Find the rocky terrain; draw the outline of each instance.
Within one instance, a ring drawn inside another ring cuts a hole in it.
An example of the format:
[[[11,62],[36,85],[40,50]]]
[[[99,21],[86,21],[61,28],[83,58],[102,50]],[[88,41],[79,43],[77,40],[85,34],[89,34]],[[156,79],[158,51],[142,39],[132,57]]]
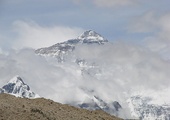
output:
[[[122,120],[106,113],[100,110],[92,111],[87,110],[73,107],[68,105],[64,105],[59,103],[57,103],[51,100],[42,98],[33,99],[23,98],[18,98],[14,96],[7,94],[2,93],[1,95],[0,93],[0,119],[3,120]]]

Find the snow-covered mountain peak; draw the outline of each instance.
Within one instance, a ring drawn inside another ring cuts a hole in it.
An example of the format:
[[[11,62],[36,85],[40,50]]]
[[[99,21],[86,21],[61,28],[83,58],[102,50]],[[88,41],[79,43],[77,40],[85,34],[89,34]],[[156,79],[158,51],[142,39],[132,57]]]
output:
[[[98,41],[108,41],[99,34],[92,30],[89,30],[84,32],[76,39],[84,40],[88,40],[93,41],[91,40]]]
[[[7,81],[7,84],[2,87],[2,90],[0,87],[0,93],[6,93],[11,94],[18,97],[29,98],[35,98],[39,97],[39,95],[34,93],[34,92],[31,91],[29,86],[26,84],[24,82],[21,77],[17,75],[18,76],[13,77],[8,83]]]
[[[10,83],[21,84],[25,84],[21,77],[18,75],[17,75],[11,79],[8,83],[9,84]]]
[[[108,42],[108,40],[104,38],[99,34],[94,31],[90,30],[86,31],[80,35],[80,36],[75,39],[71,39],[64,42],[58,43],[53,45],[49,47],[44,48],[40,48],[35,51],[35,53],[43,56],[50,56],[55,57],[57,58],[59,62],[63,62],[64,61],[66,56],[74,51],[77,46],[82,45],[106,45],[104,44]]]

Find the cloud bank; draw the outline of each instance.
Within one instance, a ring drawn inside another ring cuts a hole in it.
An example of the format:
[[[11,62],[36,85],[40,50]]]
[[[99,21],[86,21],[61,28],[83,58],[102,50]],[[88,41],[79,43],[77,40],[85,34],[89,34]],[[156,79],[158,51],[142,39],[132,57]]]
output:
[[[151,101],[153,104],[158,103],[161,105],[165,103],[170,103],[169,98],[170,98],[169,93],[164,91],[169,91],[170,85],[169,79],[170,77],[170,62],[166,60],[158,53],[148,49],[146,47],[124,42],[117,42],[105,44],[106,45],[83,45],[77,46],[71,57],[66,57],[65,63],[58,63],[56,58],[46,58],[35,54],[33,49],[12,50],[7,54],[0,54],[0,86],[2,86],[12,78],[17,75],[20,75],[23,79],[31,88],[31,90],[43,97],[55,100],[55,101],[63,103],[81,103],[93,95],[97,96],[108,103],[115,101],[117,101],[123,106],[123,110],[128,111],[130,110],[126,101],[132,95],[136,94],[144,96],[154,98]],[[76,58],[83,59],[87,62],[84,67],[81,67],[74,62]],[[126,116],[123,115],[124,118],[129,117],[131,113],[124,113]],[[158,97],[163,95],[166,97]]]
[[[66,103],[69,101],[75,101],[79,102],[84,100],[86,97],[86,95],[82,89],[94,90],[96,95],[107,101],[112,101],[116,100],[121,103],[125,102],[126,97],[123,93],[131,94],[132,87],[135,91],[152,90],[159,91],[170,86],[169,82],[170,74],[170,65],[169,61],[164,60],[160,55],[154,52],[147,50],[143,47],[138,46],[136,45],[119,42],[112,44],[108,44],[104,46],[80,46],[75,49],[74,55],[78,58],[82,58],[86,60],[88,65],[94,67],[87,67],[83,68],[79,67],[76,63],[69,61],[75,61],[71,58],[67,58],[66,62],[62,64],[57,62],[56,58],[51,58],[47,60],[43,57],[34,54],[34,50],[30,49],[23,49],[20,51],[12,51],[7,55],[0,54],[0,73],[1,79],[0,84],[1,86],[11,78],[16,75],[20,75],[31,88],[37,93],[44,97],[50,98],[54,100],[59,102]]]

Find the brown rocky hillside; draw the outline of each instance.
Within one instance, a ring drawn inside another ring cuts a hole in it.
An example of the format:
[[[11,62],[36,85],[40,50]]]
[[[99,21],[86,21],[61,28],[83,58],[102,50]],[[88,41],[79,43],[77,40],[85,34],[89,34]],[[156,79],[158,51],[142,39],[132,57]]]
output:
[[[59,103],[54,102],[54,101],[42,98],[34,99],[18,98],[14,96],[7,94],[0,94],[0,120],[122,120],[108,114],[104,112],[99,110],[95,111],[90,111],[83,109],[76,108],[68,105],[64,105]]]

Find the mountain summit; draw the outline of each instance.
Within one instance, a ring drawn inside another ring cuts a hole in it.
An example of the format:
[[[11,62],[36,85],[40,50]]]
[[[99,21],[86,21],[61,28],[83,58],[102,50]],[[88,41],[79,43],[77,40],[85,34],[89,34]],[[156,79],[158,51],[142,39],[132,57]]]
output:
[[[49,47],[37,49],[35,52],[36,53],[43,56],[52,56],[58,58],[58,61],[64,61],[64,56],[71,52],[75,49],[77,45],[90,45],[94,44],[99,45],[103,45],[109,41],[96,32],[91,30],[89,30],[84,32],[81,35],[74,39],[71,39],[64,42],[58,43]]]
[[[87,31],[86,31],[80,35],[77,39],[88,41],[102,41],[105,42],[103,41],[107,42],[107,40],[99,34],[94,31],[90,30],[89,30]]]
[[[13,77],[8,83],[1,88],[0,89],[0,93],[6,93],[11,94],[18,97],[29,98],[36,98],[40,96],[36,94],[30,90],[30,87],[26,84],[24,82],[21,77],[17,75],[18,76]]]

